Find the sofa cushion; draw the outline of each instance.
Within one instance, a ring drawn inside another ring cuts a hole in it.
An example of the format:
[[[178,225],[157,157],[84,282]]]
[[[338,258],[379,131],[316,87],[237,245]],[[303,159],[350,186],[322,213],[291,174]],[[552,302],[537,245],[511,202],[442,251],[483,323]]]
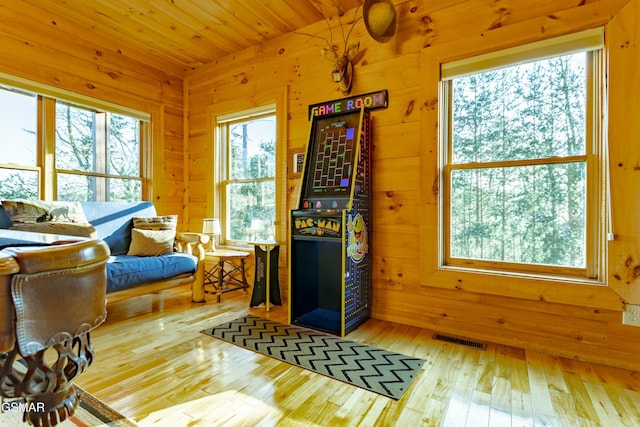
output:
[[[48,222],[86,224],[88,223],[87,219],[79,202],[49,201],[15,199],[17,200],[3,200],[2,205],[14,225],[18,223],[25,223],[27,224]]]
[[[171,229],[163,230],[150,230],[133,228],[132,233],[132,238],[129,250],[127,255],[146,256],[158,256],[172,253],[176,231]]]
[[[155,256],[172,253],[176,232],[178,215],[168,215],[166,216],[133,217],[132,241],[127,255],[150,256]]]
[[[197,268],[197,258],[191,255],[182,253],[173,253],[154,257],[143,257],[123,255],[115,256],[111,256],[107,264],[107,293],[129,288],[146,283],[170,278],[183,274],[193,274]]]
[[[151,230],[176,230],[177,227],[178,215],[167,215],[163,216],[139,217],[133,217],[133,224],[134,228],[138,229]]]
[[[132,218],[135,216],[156,216],[156,211],[152,202],[145,201],[137,202],[115,202],[82,202],[82,206],[85,214],[89,222],[96,228],[99,239],[103,239],[110,247],[112,255],[123,255],[128,252],[131,240]]]
[[[11,220],[7,213],[5,209],[0,205],[0,229],[8,229],[12,224]]]

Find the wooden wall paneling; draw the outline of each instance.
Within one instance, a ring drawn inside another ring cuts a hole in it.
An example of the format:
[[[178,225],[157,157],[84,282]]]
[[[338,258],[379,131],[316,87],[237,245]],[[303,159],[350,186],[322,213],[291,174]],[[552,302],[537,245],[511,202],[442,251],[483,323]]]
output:
[[[299,207],[298,203],[298,199],[301,189],[301,179],[297,177],[295,178],[287,178],[287,208],[289,211],[298,209]]]
[[[191,203],[189,203],[189,194],[191,191],[191,185],[189,180],[191,163],[189,157],[189,111],[187,106],[190,102],[189,97],[189,85],[185,82],[183,82],[182,89],[182,103],[183,107],[182,114],[182,195],[181,199],[182,205],[182,219],[180,231],[196,230],[189,222],[192,216],[191,211]]]
[[[199,139],[206,138],[208,132],[209,118],[207,112],[193,112],[189,111],[188,118],[189,128],[188,133],[190,138],[189,143],[189,147],[193,146],[192,149],[201,151],[204,149],[200,146],[204,143]],[[190,98],[194,98],[191,95]]]
[[[185,134],[188,135],[185,142],[185,187],[184,204],[187,215],[185,226],[188,231],[202,232],[202,219],[211,216],[213,209],[207,190],[211,184],[211,169],[213,165],[213,147],[209,138],[212,132],[207,128],[211,125],[207,108],[195,111],[189,107],[194,103],[199,104],[206,103],[210,96],[210,90],[201,85],[195,85],[191,79],[185,78],[185,110],[184,114],[186,126]]]
[[[374,221],[372,226],[375,230],[377,234],[376,239],[376,256],[387,256],[401,258],[408,260],[415,260],[415,255],[419,249],[419,242],[417,238],[417,226],[406,224],[397,225],[377,223]]]
[[[175,172],[180,172],[182,168],[183,155],[179,155],[175,152],[169,152],[165,154],[164,163],[164,171],[165,183],[168,179],[170,185],[163,186],[163,191],[164,197],[178,197],[180,200],[183,189],[181,185],[177,185],[182,180],[182,174],[178,174]]]
[[[372,295],[376,297],[378,288],[395,291],[406,292],[414,292],[415,284],[419,282],[420,271],[419,266],[415,263],[413,258],[406,258],[403,254],[387,253],[380,253],[372,248],[372,278],[373,282],[372,287]],[[373,231],[376,230],[374,225]]]
[[[622,300],[604,286],[576,285],[561,281],[549,283],[536,279],[514,278],[501,275],[454,274],[429,276],[432,269],[416,262],[416,256],[439,257],[437,246],[417,245],[418,238],[438,240],[438,215],[439,187],[437,171],[424,168],[426,163],[437,164],[437,73],[423,69],[425,46],[436,47],[444,51],[460,45],[459,53],[491,50],[502,44],[515,44],[603,24],[625,4],[627,0],[600,0],[577,5],[573,2],[545,0],[532,4],[523,0],[495,2],[488,7],[482,0],[428,1],[398,1],[396,7],[401,17],[396,39],[388,44],[377,44],[364,33],[361,22],[356,25],[352,38],[361,42],[362,55],[355,67],[354,94],[389,89],[389,109],[373,111],[374,159],[374,218],[372,239],[373,269],[372,310],[375,318],[441,330],[448,333],[509,344],[626,367],[638,367],[631,350],[637,331],[618,324]],[[201,120],[196,117],[209,107],[238,97],[257,96],[268,87],[289,86],[287,149],[306,147],[309,134],[307,105],[341,97],[327,75],[330,66],[317,52],[323,41],[293,34],[225,58],[187,73],[188,87],[198,93],[189,102],[189,112],[198,124],[190,127],[190,144],[196,152],[201,151]],[[293,209],[298,196],[300,178],[288,172],[287,179],[288,209]],[[321,22],[305,28],[305,32],[328,37],[327,25]],[[195,201],[203,196],[196,191],[192,196]]]
[[[426,270],[426,274],[422,276],[422,284],[426,287],[436,287],[444,289],[483,293],[498,296],[508,296],[518,300],[537,300],[562,304],[571,304],[595,308],[622,311],[623,307],[623,302],[620,296],[604,285],[579,284],[559,279],[555,282],[546,281],[540,278],[524,276],[518,277],[509,274],[459,270],[442,268],[434,270]],[[421,246],[420,252],[424,251]]]
[[[423,181],[423,188],[430,188],[430,179],[433,179],[433,173],[430,178],[429,173],[425,173]],[[432,105],[438,105],[431,102],[433,98],[426,96],[425,99],[425,107],[430,107],[425,110],[430,110]],[[573,296],[573,292],[570,288],[565,296],[566,301],[570,301]],[[435,150],[430,152],[431,153],[430,157],[432,160],[437,162],[437,153]],[[558,344],[558,342],[554,342],[549,344],[549,346],[554,346],[554,348],[558,347],[562,347],[566,345],[565,343]],[[436,231],[435,227],[431,226],[428,228],[424,228],[424,232],[430,231],[432,233]],[[615,306],[620,304],[615,299],[609,298],[610,302]],[[434,130],[436,129],[428,124],[424,124],[423,126],[429,129]],[[587,351],[590,355],[596,354],[598,351],[591,352],[588,348]],[[432,219],[437,220],[437,216],[431,215]],[[554,331],[548,331],[549,335],[553,335]],[[431,255],[437,257],[437,251]],[[592,302],[599,299],[596,296],[592,301]],[[473,330],[473,328],[469,326],[469,330]],[[433,135],[438,135],[435,131]],[[432,194],[437,195],[437,191]],[[604,348],[601,350],[605,351],[606,349]],[[591,297],[586,298],[591,300]],[[426,153],[430,151],[425,150]],[[433,108],[432,111],[436,111]],[[514,339],[513,337],[510,339]],[[581,351],[585,351],[584,349]],[[578,301],[575,302],[578,303]],[[558,319],[555,320],[558,321]],[[422,237],[425,238],[427,237]]]
[[[0,46],[0,58],[11,58],[11,61],[2,61],[0,68],[4,72],[41,83],[138,109],[145,105],[145,99],[161,102],[164,93],[169,94],[172,90],[163,86],[166,81],[174,83],[178,91],[181,87],[179,81],[164,75],[153,84],[152,74],[147,72],[146,79],[141,76],[132,79],[124,70],[114,74],[110,74],[102,69],[98,61],[92,63],[84,58],[80,59],[69,49],[62,51],[39,45],[33,45],[13,36],[3,36],[3,42]],[[126,60],[122,62],[121,70],[125,69]],[[42,65],[43,58],[46,58],[46,66]],[[180,104],[176,104],[176,108],[181,108]]]
[[[375,174],[373,177],[373,191],[379,191],[410,190],[421,191],[419,175],[420,167],[419,157],[402,157],[400,158],[378,159],[375,166]]]
[[[292,147],[304,147],[306,151],[309,142],[311,122],[308,118],[308,109],[297,109],[296,114],[290,113],[288,122],[289,136],[289,141],[295,141],[290,143]]]
[[[158,71],[153,72],[148,66],[140,67],[136,70],[129,71],[122,66],[123,59],[129,64],[136,64],[135,60],[112,57],[111,53],[92,47],[69,43],[64,51],[60,51],[50,45],[52,34],[44,34],[38,42],[33,40],[35,32],[31,32],[25,37],[18,35],[8,35],[3,37],[3,46],[0,51],[3,56],[10,57],[16,61],[13,65],[28,75],[37,71],[32,68],[36,63],[39,72],[46,71],[51,77],[44,83],[77,91],[81,89],[85,94],[92,95],[104,91],[101,99],[127,97],[133,102],[140,102],[140,98],[135,96],[141,92],[151,95],[152,99],[159,101],[166,95],[166,103],[171,101],[172,93],[163,87],[167,85],[174,85],[179,89],[182,85],[181,80]],[[176,96],[173,101],[176,109],[182,109],[181,98]],[[42,57],[49,57],[46,68],[39,65]],[[131,93],[126,89],[135,88]]]
[[[409,224],[417,226],[423,221],[421,209],[422,199],[421,191],[417,190],[411,191],[400,190],[388,190],[374,191],[372,195],[372,200],[373,210],[377,213],[373,220],[374,227],[376,223],[386,224]]]
[[[379,126],[374,117],[373,123],[372,136],[377,141],[373,143],[372,157],[372,161],[397,158],[418,158],[420,153],[420,122],[416,121],[401,123],[385,126]],[[395,113],[389,107],[390,114]],[[399,110],[400,106],[394,110]],[[418,174],[419,170],[414,172]],[[371,115],[375,115],[374,111]]]
[[[450,47],[457,56],[465,56],[465,52],[471,52],[475,55],[498,49],[502,46],[513,46],[581,30],[605,25],[609,20],[628,0],[602,0],[592,3],[586,3],[576,7],[553,2],[549,4],[554,8],[547,15],[534,16],[520,22],[502,26],[488,31],[481,31],[469,34],[465,37],[457,37],[437,45],[441,49],[445,49],[446,44],[454,42]]]
[[[430,107],[423,109],[423,127],[430,130],[425,137],[425,144],[429,147],[438,147],[438,116],[437,109],[438,89],[437,84],[439,67],[439,63],[477,54],[480,49],[483,53],[490,46],[494,49],[513,44],[510,40],[519,39],[521,34],[530,41],[535,40],[535,32],[523,32],[534,25],[530,22],[525,22],[512,27],[496,29],[492,35],[490,44],[488,34],[481,37],[484,44],[480,43],[477,36],[439,46],[425,49],[422,66],[422,73],[428,77],[429,82],[423,86],[423,97]],[[421,253],[425,270],[434,273],[430,276],[426,275],[424,279],[431,286],[439,282],[443,284],[448,283],[451,287],[455,282],[455,275],[467,278],[465,290],[481,289],[486,290],[479,282],[484,278],[480,275],[448,272],[438,269],[439,257],[436,244],[430,243],[425,243],[429,248],[421,248]],[[580,299],[575,297],[573,292],[583,294],[586,298],[581,301],[591,300],[590,305],[596,301],[591,299],[593,289],[588,286],[576,286],[574,291],[568,291],[563,286],[545,285],[540,283],[541,287],[536,287],[538,291],[548,292],[555,301],[562,301],[554,298],[566,298],[566,302],[576,302]],[[423,188],[429,188],[429,177],[437,176],[439,162],[437,152],[433,150],[423,150],[422,155],[423,169]],[[621,306],[615,295],[607,295],[607,288],[599,287],[603,305],[605,300],[614,305],[608,307]],[[425,204],[425,212],[435,221],[438,217],[437,206]],[[606,23],[607,16],[602,12],[600,15],[590,17],[593,26]],[[423,227],[423,242],[433,242],[425,236],[433,231],[433,225]],[[563,22],[569,22],[572,16],[569,12],[563,11]],[[560,25],[555,31],[565,32],[570,29]],[[582,9],[578,8],[576,13],[581,17]],[[583,29],[582,21],[576,21],[580,23],[577,29]],[[548,298],[543,293],[537,298]],[[506,289],[501,289],[499,293],[506,292]],[[566,292],[556,292],[562,289]],[[505,278],[504,282],[510,279]]]
[[[378,64],[355,65],[353,83],[352,94],[365,93],[383,89],[388,89],[390,93],[402,88],[413,87],[418,87],[419,77],[417,70],[420,56],[415,54],[408,57],[402,57],[395,61],[390,61]],[[300,79],[290,84],[290,92],[298,95],[297,106],[305,106],[344,97],[339,91],[337,86],[331,79],[330,73],[333,65],[320,57],[319,53],[307,59],[314,65],[301,65],[299,71]],[[392,101],[389,108],[394,108]],[[310,78],[306,76],[313,76],[316,78]]]
[[[607,41],[609,65],[608,75],[610,92],[609,101],[609,156],[612,224],[615,240],[608,242],[610,265],[608,279],[611,286],[630,303],[640,304],[640,147],[637,141],[640,134],[640,108],[635,97],[628,95],[640,93],[640,76],[637,72],[640,68],[640,5],[637,0],[632,0],[607,26]]]
[[[600,0],[578,4],[565,1],[541,0],[534,3],[529,2],[525,7],[523,0],[513,1],[498,0],[489,5],[481,0],[454,1],[448,2],[406,1],[397,6],[403,24],[399,26],[397,41],[404,51],[410,49],[419,49],[469,37],[479,37],[479,45],[490,46],[488,42],[481,41],[486,36],[497,35],[495,30],[514,26],[526,22],[536,22],[529,30],[520,35],[544,34],[554,29],[582,22],[586,29],[595,19],[605,22],[608,16],[613,16],[629,0]]]
[[[168,151],[177,151],[182,154],[184,142],[182,138],[183,132],[181,126],[183,122],[182,109],[178,110],[171,108],[164,103],[164,111],[165,133],[167,137],[167,141],[164,141]]]
[[[94,37],[81,37],[77,27],[69,18],[43,12],[38,6],[28,2],[15,2],[11,8],[3,7],[3,19],[0,25],[2,40],[0,44],[0,71],[38,84],[51,86],[134,109],[151,113],[153,127],[152,131],[153,147],[147,147],[154,155],[146,169],[152,171],[153,180],[147,197],[155,203],[159,213],[182,213],[180,200],[183,187],[183,166],[180,158],[184,155],[182,121],[182,70],[177,71],[170,66],[163,67],[158,60],[144,55],[131,56],[128,46],[115,46],[99,34]],[[32,25],[34,20],[43,22],[43,26]]]
[[[623,353],[622,349],[631,349],[633,345],[624,340],[614,343],[609,340],[608,327],[612,312],[600,312],[590,318],[583,312],[573,310],[573,306],[565,306],[567,316],[544,312],[544,303],[540,303],[540,307],[525,311],[511,302],[511,307],[497,303],[498,309],[494,308],[495,302],[493,296],[475,300],[464,297],[471,295],[455,292],[455,299],[450,292],[443,293],[438,290],[431,290],[429,294],[430,304],[424,305],[404,289],[387,288],[381,289],[376,287],[373,308],[376,315],[381,309],[394,322],[405,323],[414,317],[424,327],[445,333],[492,342],[508,340],[519,346],[548,352],[550,348],[562,348],[562,356],[582,358],[585,352],[594,354],[588,357],[598,356],[598,362],[607,364],[607,351],[612,348],[616,352]],[[634,366],[627,357],[626,366]],[[381,303],[387,299],[392,300],[390,304]],[[472,324],[467,323],[470,316],[474,319]]]
[[[211,173],[210,167],[211,161],[209,158],[208,152],[207,155],[195,160],[190,163],[190,168],[198,169],[197,173],[192,171],[190,175],[192,179],[191,184],[203,183],[207,182],[208,178]],[[194,196],[200,193],[194,192]]]
[[[189,78],[185,83],[186,90],[188,95],[189,103],[196,105],[207,105],[213,97],[212,89],[201,85],[197,87],[190,86],[192,82]],[[192,134],[202,133],[206,128],[206,124],[207,114],[201,111],[190,111],[188,115],[189,129],[189,133]]]
[[[373,132],[382,127],[413,122],[420,122],[420,85],[413,87],[408,87],[393,92],[393,99],[389,99],[389,107],[377,114],[373,111],[372,115]],[[381,136],[377,142],[374,135],[374,143],[387,140]],[[418,79],[421,79],[421,77],[418,70]],[[384,81],[380,88],[384,88]],[[416,143],[419,143],[419,139]]]
[[[637,353],[638,343],[640,340],[640,328],[623,325],[619,322],[619,313],[613,312],[614,316],[609,322],[607,341],[608,347],[622,354],[625,353]],[[608,362],[602,362],[606,364]]]
[[[214,148],[214,131],[216,116],[271,103],[275,103],[279,106],[278,115],[278,130],[277,141],[279,145],[278,151],[277,168],[278,182],[282,183],[282,189],[278,192],[283,199],[278,201],[277,205],[281,211],[276,218],[277,232],[276,240],[284,242],[286,238],[286,221],[280,219],[286,212],[286,169],[286,134],[287,124],[286,115],[287,107],[286,90],[275,90],[261,90],[258,97],[252,95],[233,97],[225,102],[212,102],[211,98],[203,97],[197,97],[198,101],[205,100],[205,109],[192,109],[193,99],[189,88],[189,96],[190,104],[187,108],[187,115],[190,128],[189,151],[189,190],[188,201],[190,216],[188,222],[196,230],[200,229],[203,218],[213,215],[215,211],[214,188],[214,167],[215,163]],[[200,83],[196,83],[202,92],[212,94]],[[188,86],[191,82],[191,78],[187,78]],[[190,207],[198,203],[200,207]],[[204,202],[204,209],[200,208]]]
[[[211,101],[217,92],[221,92],[223,96],[227,94],[228,87],[224,86],[220,76],[232,75],[238,72],[239,64],[249,64],[254,59],[260,55],[257,47],[253,47],[223,58],[212,63],[206,64],[194,70],[187,70],[185,80],[189,82],[189,87],[199,90],[205,89],[212,96]],[[226,84],[233,84],[234,80],[230,78]],[[192,101],[192,105],[203,105],[201,104],[194,104]],[[210,84],[215,81],[216,85]]]
[[[160,103],[152,107],[151,118],[151,133],[150,144],[144,144],[142,148],[144,150],[143,163],[144,176],[151,177],[151,181],[146,190],[143,187],[143,197],[153,202],[158,213],[162,214],[166,214],[161,184],[165,182],[165,155],[164,151],[165,135],[165,121],[164,108]]]
[[[416,52],[404,54],[396,60],[391,60],[378,63],[368,63],[355,71],[356,75],[354,82],[354,93],[365,93],[371,91],[369,88],[387,89],[391,93],[413,87],[418,88],[420,85],[420,76],[419,72],[420,64],[420,54]]]

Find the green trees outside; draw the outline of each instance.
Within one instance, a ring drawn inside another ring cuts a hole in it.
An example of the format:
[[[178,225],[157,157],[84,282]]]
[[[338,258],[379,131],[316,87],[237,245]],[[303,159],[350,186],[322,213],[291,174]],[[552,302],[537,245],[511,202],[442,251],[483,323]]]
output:
[[[449,163],[450,174],[449,249],[452,257],[523,263],[584,267],[586,257],[587,167],[586,116],[587,82],[585,53],[578,53],[456,78],[452,82],[452,130]]]
[[[35,168],[37,163],[37,99],[35,95],[0,85],[0,199],[33,198],[38,199],[38,172]]]
[[[229,126],[229,148],[230,152],[229,179],[227,190],[227,217],[230,232],[229,239],[241,241],[274,239],[273,223],[275,219],[275,169],[276,163],[275,116],[270,115],[254,119],[234,123]]]
[[[58,102],[56,106],[56,161],[58,192],[58,199],[72,201],[93,201],[97,200],[126,201],[141,200],[140,161],[140,122],[133,118],[111,113],[98,112]]]
[[[52,154],[50,145],[38,141],[38,135],[43,135],[49,126],[55,126],[55,175],[58,200],[79,201],[106,200],[141,200],[140,141],[140,120],[112,113],[101,112],[56,101],[55,123],[44,123],[50,116],[38,114],[38,100],[44,101],[44,97],[5,87],[0,87],[0,129],[5,138],[0,143],[4,158],[0,158],[0,199],[38,199],[43,164],[38,166],[38,150],[46,160]]]
[[[0,169],[0,199],[38,199],[38,173],[36,172]]]

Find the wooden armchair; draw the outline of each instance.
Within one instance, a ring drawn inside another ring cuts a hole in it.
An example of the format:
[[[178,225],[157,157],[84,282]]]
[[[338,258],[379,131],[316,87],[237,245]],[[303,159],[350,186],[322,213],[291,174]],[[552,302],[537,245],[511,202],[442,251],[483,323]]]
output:
[[[198,258],[198,267],[195,275],[195,279],[192,283],[192,302],[201,303],[205,302],[205,294],[203,285],[204,281],[204,275],[205,265],[204,265],[206,249],[208,246],[211,238],[206,234],[194,232],[179,232],[176,236],[175,245],[177,251],[191,254]]]
[[[92,363],[94,354],[90,342],[89,331],[101,324],[106,319],[106,263],[109,256],[109,249],[105,242],[92,240],[44,247],[28,247],[4,249],[0,254],[0,396],[26,399],[25,421],[37,426],[46,427],[56,425],[74,413],[78,400],[72,381]]]

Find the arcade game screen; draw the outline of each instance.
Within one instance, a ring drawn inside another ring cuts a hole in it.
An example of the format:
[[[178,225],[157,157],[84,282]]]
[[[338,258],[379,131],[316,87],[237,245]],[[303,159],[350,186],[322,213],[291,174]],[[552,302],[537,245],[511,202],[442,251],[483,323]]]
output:
[[[353,175],[358,159],[356,159],[361,117],[361,111],[355,111],[349,113],[327,117],[314,118],[314,125],[312,129],[312,146],[309,150],[309,158],[306,165],[307,169],[303,197],[308,200],[330,198],[340,199],[350,196]]]

